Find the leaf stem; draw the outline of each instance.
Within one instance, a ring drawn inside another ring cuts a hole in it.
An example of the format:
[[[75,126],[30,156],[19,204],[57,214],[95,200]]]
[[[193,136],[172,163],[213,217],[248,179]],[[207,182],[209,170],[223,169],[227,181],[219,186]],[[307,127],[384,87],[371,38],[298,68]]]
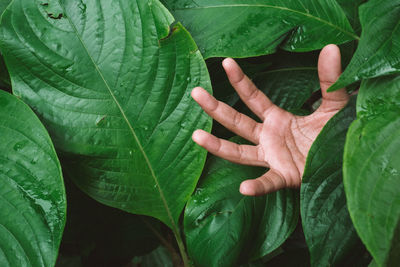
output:
[[[171,254],[176,253],[175,250],[175,249],[161,234],[156,228],[151,225],[145,217],[141,217],[142,220],[148,229],[150,229],[155,235]]]
[[[179,266],[179,265],[175,263],[177,262],[176,258],[177,256],[179,261],[179,255],[173,245],[170,244],[162,235],[157,229],[151,225],[145,217],[141,217],[142,220],[145,224],[157,237],[160,241],[167,249],[170,253],[171,254],[174,265],[175,266]],[[174,235],[178,245],[181,256],[184,266],[185,267],[192,267],[192,265],[190,261],[186,252],[185,246],[183,241],[182,236],[177,228],[175,232],[174,230]]]
[[[176,232],[175,230],[174,233],[179,249],[183,262],[184,266],[187,267],[192,267],[192,265],[186,252],[186,249],[183,241],[182,236],[179,230],[179,228]]]

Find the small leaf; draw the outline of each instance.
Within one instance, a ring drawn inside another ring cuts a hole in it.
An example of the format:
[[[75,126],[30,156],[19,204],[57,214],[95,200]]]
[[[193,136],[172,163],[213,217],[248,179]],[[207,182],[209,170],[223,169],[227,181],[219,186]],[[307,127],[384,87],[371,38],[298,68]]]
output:
[[[313,144],[309,152],[307,159],[301,187],[301,202],[300,202],[302,222],[305,236],[310,252],[312,266],[341,266],[347,262],[350,255],[354,256],[355,252],[358,247],[362,247],[351,220],[347,208],[345,194],[343,186],[342,167],[343,152],[348,128],[351,123],[355,118],[355,98],[353,98],[350,103],[327,123]]]
[[[35,115],[24,103],[8,93],[0,90],[0,203],[0,266],[31,266],[35,267],[54,266],[56,260],[65,222],[66,206],[66,199],[60,164],[49,136],[39,119]]]
[[[398,249],[400,244],[400,235],[399,231],[400,219],[400,158],[399,154],[400,146],[400,76],[396,75],[368,80],[362,82],[357,103],[357,119],[351,126],[347,136],[344,157],[344,183],[349,212],[357,232],[376,262],[380,266],[400,266],[400,261]]]
[[[319,49],[328,44],[333,43],[339,44],[358,38],[354,33],[343,11],[335,0],[313,0],[291,1],[263,0],[202,0],[198,1],[184,0],[162,0],[175,17],[179,21],[190,31],[205,58],[216,57],[248,57],[274,53],[279,46],[290,51],[295,51],[299,52]]]
[[[211,157],[207,163],[202,179],[195,194],[190,199],[185,211],[184,226],[188,250],[189,254],[197,266],[233,266],[264,256],[279,247],[293,231],[297,223],[298,213],[296,192],[289,190],[284,190],[262,197],[247,197],[239,194],[239,184],[247,178],[255,178],[263,173],[266,169],[239,165],[215,157]]]
[[[48,129],[59,151],[63,153],[64,161],[78,187],[101,203],[133,213],[152,216],[159,219],[178,233],[178,220],[185,204],[194,190],[205,162],[206,152],[192,142],[191,135],[195,128],[210,130],[212,121],[190,97],[190,92],[194,86],[202,86],[210,90],[210,82],[205,63],[189,33],[179,24],[170,30],[173,17],[157,0],[84,1],[68,0],[47,0],[48,7],[43,6],[41,1],[15,0],[3,15],[0,34],[1,46],[14,86],[14,92],[35,109]],[[50,6],[53,11],[64,15],[59,20],[47,16]]]
[[[362,32],[358,47],[352,60],[336,83],[329,88],[330,91],[337,90],[362,79],[366,79],[400,72],[400,44],[398,41],[400,38],[400,0],[371,0],[360,6],[359,12],[362,28]]]

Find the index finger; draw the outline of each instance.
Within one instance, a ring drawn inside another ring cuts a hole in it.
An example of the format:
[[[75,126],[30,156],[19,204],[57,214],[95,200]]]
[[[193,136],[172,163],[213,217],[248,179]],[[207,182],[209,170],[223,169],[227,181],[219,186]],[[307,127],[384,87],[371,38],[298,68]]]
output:
[[[223,66],[230,82],[239,95],[243,101],[260,119],[264,120],[268,111],[274,106],[275,106],[269,98],[261,91],[257,88],[254,84],[243,72],[238,64],[231,58],[228,58],[223,61]]]

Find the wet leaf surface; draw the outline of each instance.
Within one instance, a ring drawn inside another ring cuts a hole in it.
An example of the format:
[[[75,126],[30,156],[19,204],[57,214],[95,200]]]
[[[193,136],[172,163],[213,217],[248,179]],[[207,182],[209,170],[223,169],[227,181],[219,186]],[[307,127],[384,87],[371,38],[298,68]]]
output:
[[[194,1],[190,0],[162,0],[178,21],[188,28],[205,58],[216,57],[246,57],[262,55],[273,53],[280,46],[290,51],[308,51],[319,49],[328,44],[333,43],[340,44],[358,38],[354,33],[349,22],[340,6],[333,0],[284,1],[280,0],[202,0]]]
[[[342,166],[343,160],[343,153],[347,130],[350,125],[355,119],[356,114],[355,109],[355,98],[353,98],[350,103],[327,123],[313,144],[308,155],[301,187],[301,199],[300,204],[302,221],[304,232],[310,253],[312,266],[342,266],[348,262],[347,257],[357,255],[356,252],[362,250],[362,245],[353,226],[346,204],[346,198],[343,185]]]
[[[10,8],[4,13],[0,32],[2,49],[14,86],[14,92],[35,109],[48,129],[58,149],[63,153],[66,165],[79,188],[102,203],[134,213],[152,216],[159,219],[178,233],[177,222],[185,204],[194,189],[204,164],[206,152],[192,142],[191,137],[193,130],[199,128],[210,130],[211,121],[191,99],[190,92],[193,87],[200,85],[210,90],[210,82],[205,63],[189,33],[179,24],[170,30],[173,17],[157,0],[142,1],[118,0],[85,1],[65,0],[33,1],[15,0]],[[63,15],[57,19],[52,18],[49,13]]]
[[[280,246],[293,231],[296,226],[298,218],[298,196],[296,192],[289,189],[280,191],[263,197],[247,197],[239,194],[239,186],[242,181],[249,178],[255,178],[263,173],[266,169],[239,165],[211,156],[208,161],[200,183],[195,193],[189,201],[185,212],[184,227],[188,251],[196,266],[232,266],[265,256]]]
[[[400,264],[400,260],[398,251],[400,244],[400,235],[399,231],[400,219],[400,158],[398,152],[400,148],[400,76],[396,75],[364,81],[361,85],[357,105],[357,119],[351,126],[348,133],[345,147],[343,173],[348,208],[353,222],[359,236],[379,266],[396,266]]]
[[[12,95],[0,90],[0,134],[1,138],[0,147],[0,266],[8,267],[19,266],[54,266],[57,256],[66,218],[66,199],[60,164],[49,136],[42,124],[29,107]]]
[[[384,0],[371,0],[359,7],[359,14],[362,27],[362,34],[356,51],[351,61],[339,79],[329,90],[336,90],[358,81],[371,78],[400,72],[400,44],[398,40],[400,39],[400,0],[394,0],[388,1]]]

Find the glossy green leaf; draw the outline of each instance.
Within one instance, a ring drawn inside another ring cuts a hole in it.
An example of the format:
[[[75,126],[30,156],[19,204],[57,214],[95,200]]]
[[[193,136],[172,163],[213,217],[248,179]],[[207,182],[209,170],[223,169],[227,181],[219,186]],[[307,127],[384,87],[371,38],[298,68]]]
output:
[[[325,126],[313,144],[308,154],[301,187],[301,199],[300,203],[303,228],[306,239],[310,252],[312,266],[343,266],[347,257],[355,253],[356,248],[361,246],[361,243],[354,228],[347,209],[345,193],[343,187],[342,164],[343,153],[347,130],[356,115],[355,108],[355,97],[348,105],[331,119]]]
[[[400,147],[400,75],[373,79],[362,82],[357,103],[357,119],[350,128],[347,137],[344,156],[344,183],[349,212],[357,232],[376,262],[380,266],[400,266],[399,248],[400,244],[400,161],[399,151]]]
[[[8,267],[21,266],[54,266],[57,256],[65,221],[66,206],[65,191],[63,183],[61,169],[55,150],[48,134],[38,118],[24,103],[8,93],[0,90],[0,134],[1,138],[0,147],[0,266]]]
[[[354,33],[343,11],[335,0],[319,0],[293,1],[271,0],[200,0],[196,1],[188,0],[162,0],[178,20],[190,31],[205,58],[214,57],[245,57],[256,56],[275,52],[278,46],[291,51],[308,51],[319,49],[328,44],[333,43],[339,44],[358,38]]]
[[[254,211],[257,213],[256,218],[262,217],[259,222],[255,220],[257,227],[254,226],[255,232],[250,232],[253,234],[253,238],[250,242],[251,246],[249,254],[251,260],[260,258],[272,252],[285,242],[285,241],[295,229],[299,218],[299,198],[297,190],[288,189],[284,189],[274,193],[269,194],[266,196],[261,198],[260,202],[265,205],[263,209],[258,208]]]
[[[234,266],[241,262],[247,262],[251,259],[259,258],[273,251],[282,244],[295,228],[298,219],[297,194],[291,190],[284,190],[262,197],[247,197],[239,194],[239,184],[247,178],[255,178],[263,173],[266,169],[237,165],[212,156],[207,163],[200,183],[195,193],[189,201],[185,211],[184,226],[188,252],[196,266]]]
[[[359,12],[362,28],[362,32],[358,47],[352,60],[339,79],[329,90],[337,90],[362,79],[366,79],[394,73],[400,72],[400,0],[371,0],[360,6]]]
[[[188,32],[179,23],[170,31],[169,26],[173,19],[169,12],[156,0],[85,1],[65,0],[37,1],[14,0],[12,6],[4,13],[1,28],[1,47],[15,87],[14,92],[35,109],[49,130],[58,149],[65,154],[66,162],[75,182],[81,189],[100,202],[129,212],[157,217],[178,233],[177,222],[185,204],[194,189],[204,164],[206,153],[191,140],[192,131],[197,128],[210,129],[211,121],[190,96],[191,88],[200,85],[210,90],[210,83],[205,62]]]

